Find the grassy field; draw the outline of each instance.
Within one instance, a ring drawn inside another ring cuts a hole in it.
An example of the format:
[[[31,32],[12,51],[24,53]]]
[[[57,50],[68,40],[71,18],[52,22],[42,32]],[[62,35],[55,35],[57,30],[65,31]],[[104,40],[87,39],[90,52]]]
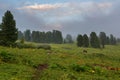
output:
[[[51,50],[37,49],[25,49],[11,48],[1,47],[0,45],[0,80],[120,80],[120,45],[112,46],[106,46],[106,48],[104,49],[83,48],[79,48],[74,44],[61,44],[63,45],[57,44],[50,44],[52,48]],[[83,50],[87,50],[87,53],[84,53]]]

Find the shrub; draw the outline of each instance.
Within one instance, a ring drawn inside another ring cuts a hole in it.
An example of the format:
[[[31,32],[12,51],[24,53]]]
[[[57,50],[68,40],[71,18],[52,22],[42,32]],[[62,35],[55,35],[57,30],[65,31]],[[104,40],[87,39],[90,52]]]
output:
[[[31,44],[25,44],[17,43],[16,47],[17,46],[19,48],[27,48],[36,49],[40,49],[51,50],[51,46],[49,45],[36,45],[38,46]]]
[[[18,60],[15,55],[12,54],[5,51],[2,51],[0,54],[1,59],[3,62],[10,63],[17,63],[18,61]]]
[[[85,72],[91,70],[91,67],[86,65],[82,65],[75,64],[71,65],[72,70],[76,71],[77,72]]]
[[[65,70],[67,69],[63,66],[59,64],[55,63],[53,64],[51,64],[50,67],[52,69],[58,69]]]
[[[37,47],[35,45],[31,44],[25,44],[17,43],[17,47],[20,48],[30,48],[35,49]]]
[[[17,45],[17,44],[12,42],[0,40],[0,44],[1,46],[12,47],[16,47]]]
[[[51,46],[49,45],[39,45],[38,44],[37,49],[40,49],[51,50]]]

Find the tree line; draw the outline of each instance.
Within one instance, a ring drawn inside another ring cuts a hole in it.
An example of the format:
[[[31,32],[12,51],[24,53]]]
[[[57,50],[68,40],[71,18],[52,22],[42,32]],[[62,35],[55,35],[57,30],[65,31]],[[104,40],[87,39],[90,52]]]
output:
[[[0,25],[0,45],[9,46],[15,43],[17,39],[21,40],[20,39],[33,42],[42,43],[55,43],[59,44],[66,43],[73,43],[75,42],[70,34],[67,34],[65,38],[63,38],[62,33],[61,31],[56,30],[45,32],[37,31],[33,31],[27,30],[23,32],[19,31],[18,30],[16,27],[16,20],[15,22],[14,17],[10,11],[6,11],[3,17],[2,18],[2,23]],[[104,48],[106,44],[107,45],[116,45],[118,41],[120,44],[120,38],[116,39],[111,33],[110,36],[107,36],[105,32],[100,32],[99,36],[97,36],[95,32],[91,32],[89,37],[85,34],[83,35],[79,34],[76,39],[77,41],[77,46],[80,47],[87,47],[100,48],[100,47]]]
[[[23,38],[26,40],[24,41],[30,41],[28,42],[32,41],[30,42],[43,43],[55,43],[62,44],[63,43],[63,39],[62,32],[57,30],[50,31],[46,32],[34,31],[31,32],[30,30],[27,30],[23,32],[19,31],[18,32],[18,38],[19,40]]]
[[[116,39],[111,33],[110,36],[107,36],[105,32],[100,32],[98,37],[97,34],[95,32],[91,32],[89,38],[86,34],[82,35],[80,33],[77,37],[77,46],[80,47],[90,47],[90,46],[94,48],[104,48],[106,44],[107,45],[116,45],[119,40],[120,39]]]

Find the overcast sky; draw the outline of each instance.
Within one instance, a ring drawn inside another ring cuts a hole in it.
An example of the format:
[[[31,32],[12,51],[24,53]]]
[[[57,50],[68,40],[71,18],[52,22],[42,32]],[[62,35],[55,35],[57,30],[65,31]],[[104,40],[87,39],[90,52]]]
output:
[[[120,37],[120,0],[0,0],[0,22],[1,24],[2,17],[6,11],[6,10],[10,10],[13,14],[17,24],[17,27],[18,29],[23,31],[27,29],[33,30],[46,31],[55,29],[63,32],[63,34],[71,34],[74,36],[78,35],[79,34],[86,34],[84,33],[90,34],[91,31],[96,31],[94,32],[98,33],[102,31],[107,32],[105,33],[109,35],[110,33],[116,36],[116,37]]]

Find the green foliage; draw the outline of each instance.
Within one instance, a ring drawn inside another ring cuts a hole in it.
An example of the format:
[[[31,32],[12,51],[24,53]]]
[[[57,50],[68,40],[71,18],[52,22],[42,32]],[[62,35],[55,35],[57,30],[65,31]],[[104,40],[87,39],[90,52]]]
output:
[[[102,45],[102,48],[104,48],[107,41],[105,40],[107,40],[106,33],[104,32],[100,32],[99,36],[101,45]]]
[[[58,69],[66,71],[66,68],[65,67],[60,65],[61,64],[54,63],[50,65],[50,68],[53,69]]]
[[[22,37],[20,41],[21,44],[24,44],[25,41],[23,37]]]
[[[116,39],[111,33],[110,35],[110,44],[112,45],[116,45]]]
[[[89,47],[89,39],[87,35],[85,33],[83,36],[83,47]]]
[[[57,30],[53,30],[53,42],[55,43],[62,44],[63,42],[62,32],[61,32]]]
[[[86,72],[92,69],[90,66],[84,65],[72,64],[74,65],[71,65],[72,70],[76,71],[77,72]]]
[[[51,46],[49,45],[39,45],[38,44],[37,49],[40,49],[51,50]]]
[[[46,32],[34,31],[33,30],[31,34],[30,31],[31,30],[26,30],[25,33],[26,34],[25,39],[28,41],[30,41],[38,43],[53,43],[62,44],[63,42],[62,32],[57,30],[53,30],[53,32],[50,31]],[[30,39],[30,35],[31,36],[31,40],[27,40]]]
[[[21,43],[17,43],[16,46],[16,47],[21,48],[25,48],[36,49],[40,49],[51,50],[51,46],[46,44],[41,45],[43,44],[39,45],[29,44],[25,44],[24,42],[24,44],[20,42]]]
[[[100,48],[100,43],[99,39],[96,34],[95,32],[91,32],[90,37],[90,41],[91,47],[96,48]]]
[[[6,63],[17,63],[18,61],[15,55],[12,54],[5,51],[2,51],[0,54],[1,60]]]
[[[35,45],[31,44],[25,44],[17,43],[16,47],[21,48],[27,48],[36,49],[37,47]]]
[[[18,31],[18,40],[20,40],[24,37],[22,32],[20,31]]]
[[[32,77],[36,75],[36,80],[114,80],[118,80],[120,71],[112,70],[108,70],[105,66],[111,67],[114,68],[119,68],[120,64],[120,49],[119,51],[120,45],[114,46],[108,45],[107,44],[105,49],[87,48],[82,47],[80,48],[77,47],[76,44],[51,44],[49,45],[53,48],[50,50],[38,49],[28,48],[18,49],[20,48],[15,48],[1,47],[0,45],[0,80],[15,80],[13,79],[20,80],[32,80]],[[38,70],[39,63],[40,64],[46,64],[47,62],[48,66],[48,67],[43,70],[41,69]],[[88,52],[87,54],[82,54],[82,52],[85,48]],[[40,45],[38,44],[34,44],[35,46]],[[68,48],[69,49],[64,49],[64,48]],[[4,59],[6,60],[4,62],[3,58]],[[99,65],[94,65],[94,64],[98,64]],[[7,58],[8,61],[6,61]],[[33,43],[31,43],[32,44],[33,46]],[[50,53],[52,54],[47,54]],[[37,74],[35,73],[38,72]]]
[[[78,35],[77,38],[77,45],[78,47],[82,47],[83,45],[83,36],[82,35]]]
[[[17,36],[18,32],[16,26],[16,21],[15,23],[14,17],[10,11],[6,11],[2,19],[2,23],[1,26],[2,26],[1,30],[2,28],[0,36],[1,35],[2,35],[2,39],[0,39],[6,42],[13,43],[17,40],[17,38],[18,34]]]
[[[31,31],[30,30],[26,30],[24,33],[25,37],[24,35],[26,41],[31,41]]]
[[[67,34],[65,40],[64,38],[64,43],[73,43],[72,36],[69,34]]]

